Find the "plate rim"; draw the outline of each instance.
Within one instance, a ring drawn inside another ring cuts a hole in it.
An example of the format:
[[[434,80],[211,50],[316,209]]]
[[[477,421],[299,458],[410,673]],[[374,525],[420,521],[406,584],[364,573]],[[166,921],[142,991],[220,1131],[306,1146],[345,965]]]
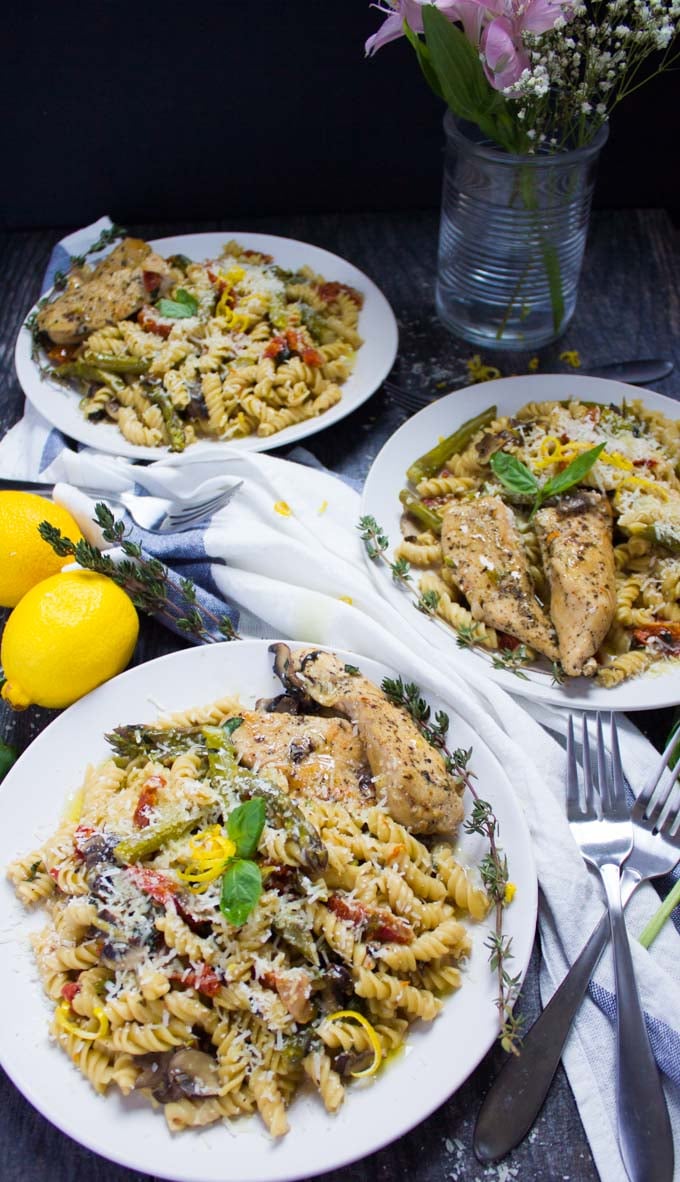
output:
[[[483,654],[475,651],[462,651],[453,642],[446,647],[446,656],[461,675],[474,671],[514,695],[540,704],[573,709],[600,709],[631,712],[675,706],[680,702],[680,660],[677,673],[648,673],[611,689],[593,686],[586,678],[579,678],[576,685],[554,686],[536,681],[525,681],[504,670],[495,670]],[[608,401],[619,391],[619,397],[659,400],[658,408],[666,413],[675,410],[674,418],[680,418],[680,401],[646,388],[627,384],[612,379],[590,377],[585,374],[543,374],[539,373],[504,377],[455,389],[438,397],[409,418],[387,439],[373,460],[363,486],[360,515],[375,514],[375,506],[369,503],[381,459],[408,436],[410,425],[419,419],[421,423],[464,395],[479,394],[480,408],[499,401],[494,395],[499,392],[521,390],[529,383],[535,386],[537,394],[522,397],[525,402],[551,400],[550,387],[557,389],[573,384],[609,392]],[[454,635],[445,622],[424,617],[409,609],[405,599],[379,564],[372,562],[364,549],[364,562],[374,583],[405,620],[409,621],[424,639],[435,644],[427,629],[435,628],[437,641]],[[631,693],[631,687],[646,686],[648,700],[642,701],[640,693]],[[451,431],[464,419],[453,413],[450,420]],[[664,694],[663,683],[677,682],[677,688]],[[584,692],[587,685],[593,690],[590,694]],[[658,693],[653,692],[657,686],[662,687]],[[436,428],[431,437],[436,440]]]
[[[79,718],[97,698],[105,705],[114,685],[114,700],[121,683],[142,677],[141,671],[153,664],[158,668],[171,662],[200,661],[198,654],[203,652],[207,661],[219,661],[219,655],[235,651],[235,647],[256,649],[259,653],[275,641],[267,639],[247,638],[242,640],[175,651],[125,671],[71,706],[50,723],[32,742],[5,778],[0,793],[13,790],[14,782],[20,783],[25,756],[32,752],[31,761],[45,747],[50,748],[53,738],[75,715]],[[331,1161],[313,1164],[311,1174],[309,1168],[301,1164],[292,1170],[287,1166],[284,1174],[274,1167],[247,1174],[248,1182],[285,1182],[307,1178],[318,1172],[343,1168],[395,1142],[425,1120],[466,1082],[492,1046],[496,1037],[494,1022],[490,1020],[488,1029],[466,1065],[464,1076],[452,1087],[440,1088],[434,1098],[428,1098],[425,1107],[401,1120],[397,1131],[384,1129],[369,1145],[336,1153]],[[538,883],[529,827],[520,804],[499,760],[479,736],[475,734],[475,743],[482,748],[493,765],[503,784],[501,793],[502,811],[507,811],[512,820],[514,856],[524,858],[522,894],[524,908],[529,908],[528,916],[518,921],[522,926],[514,934],[516,957],[521,947],[521,959],[516,961],[523,982],[529,966],[534,942],[538,905]],[[23,1078],[18,1083],[11,1054],[7,1063],[7,1042],[0,1042],[0,1061],[15,1086],[42,1116],[72,1140],[104,1158],[131,1169],[152,1172],[157,1176],[178,1182],[215,1182],[215,1173],[201,1173],[200,1165],[187,1171],[183,1166],[179,1169],[168,1160],[167,1164],[155,1162],[152,1167],[142,1164],[114,1145],[108,1145],[104,1150],[94,1134],[83,1133],[82,1126],[76,1133],[72,1127],[78,1123],[78,1117],[74,1115],[72,1126],[68,1120],[55,1119],[50,1113],[50,1087],[46,1092],[47,1099],[42,1098],[31,1080],[27,1085]],[[389,670],[389,665],[336,646],[315,644],[316,648],[337,652],[343,657],[356,659]],[[36,978],[27,983],[29,988],[42,995],[42,987]],[[56,1060],[65,1073],[75,1070],[64,1055],[63,1062]],[[241,1175],[226,1173],[221,1175],[225,1182],[237,1182]],[[156,716],[159,712],[159,704],[148,698],[150,711]],[[110,1105],[113,1113],[113,1097],[94,1097]],[[97,723],[94,729],[98,739],[104,739],[101,727]],[[0,898],[0,917],[9,905]],[[89,1083],[81,1076],[75,1076],[81,1084],[89,1089]],[[144,1112],[160,1120],[159,1114],[155,1114],[145,1105]],[[408,1086],[408,1077],[405,1073],[400,1090]],[[174,706],[162,707],[162,712],[183,708]],[[188,1135],[200,1136],[201,1130],[191,1130]],[[174,1142],[166,1129],[169,1149]],[[303,641],[287,641],[283,643],[305,645]],[[192,682],[187,691],[195,698]],[[112,1141],[118,1129],[115,1124],[111,1135]],[[14,900],[13,893],[6,894],[5,899]],[[79,766],[84,767],[86,760],[81,756]],[[63,799],[58,795],[59,806],[63,805]],[[453,702],[443,702],[453,709]],[[489,1000],[490,1013],[494,1004]],[[118,705],[114,708],[119,712],[122,706]],[[320,1108],[320,1119],[325,1115]],[[247,1134],[245,1126],[242,1133]]]
[[[31,337],[25,323],[37,309],[40,301],[54,292],[53,285],[23,314],[14,349],[15,371],[25,397],[52,427],[84,447],[127,459],[156,460],[170,456],[177,464],[193,454],[192,448],[208,444],[218,459],[220,451],[235,449],[243,453],[267,451],[294,444],[336,424],[363,405],[380,387],[392,368],[398,352],[399,330],[396,315],[382,290],[371,277],[349,260],[323,247],[294,238],[256,231],[217,230],[164,236],[147,240],[153,248],[162,248],[165,243],[185,243],[218,238],[224,243],[231,238],[246,239],[256,246],[282,244],[314,252],[350,271],[356,282],[361,282],[384,322],[379,329],[380,347],[385,359],[378,365],[365,393],[356,396],[349,406],[341,400],[322,415],[288,427],[272,436],[261,438],[253,436],[231,441],[202,439],[181,453],[170,452],[168,445],[156,448],[131,444],[118,432],[115,424],[103,424],[108,429],[103,439],[91,438],[88,431],[74,431],[82,422],[87,429],[87,420],[78,413],[78,392],[41,378],[31,355]],[[45,413],[44,400],[35,392],[44,389],[68,398],[68,425],[64,426]],[[109,254],[112,247],[93,256],[98,260]],[[93,433],[97,425],[88,428]],[[118,444],[114,430],[121,440]]]

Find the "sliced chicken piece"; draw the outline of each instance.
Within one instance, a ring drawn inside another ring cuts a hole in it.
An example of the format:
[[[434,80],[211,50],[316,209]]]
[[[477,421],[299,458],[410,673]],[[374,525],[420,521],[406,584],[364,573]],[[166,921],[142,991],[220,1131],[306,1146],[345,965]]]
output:
[[[91,271],[80,269],[72,273],[64,293],[42,309],[38,316],[38,327],[56,343],[64,344],[82,341],[93,331],[127,318],[137,311],[148,301],[150,290],[166,288],[170,281],[170,265],[140,239],[125,239]]]
[[[442,754],[427,742],[405,710],[391,703],[384,692],[362,675],[350,672],[336,655],[314,649],[300,649],[293,653],[283,644],[271,646],[276,655],[275,669],[286,685],[296,688],[323,706],[331,707],[346,715],[355,726],[366,753],[374,779],[377,801],[384,804],[394,819],[416,833],[434,833],[454,831],[464,814],[459,792],[462,786],[447,772]]]
[[[560,658],[563,667],[568,676],[591,675],[598,669],[594,657],[611,625],[616,610],[615,567],[612,537],[612,513],[607,497],[595,491],[579,489],[540,509],[536,515],[537,530],[544,566],[551,587],[551,615],[559,638]]]
[[[344,719],[252,711],[245,711],[240,714],[244,721],[233,733],[232,741],[240,761],[246,766],[257,771],[268,769],[280,772],[285,776],[292,794],[348,803],[353,801],[363,806],[375,802],[375,791],[364,748],[352,725]]]
[[[453,578],[468,600],[473,617],[520,640],[553,660],[558,658],[557,638],[549,617],[538,601],[529,574],[527,560],[511,509],[498,496],[485,496],[472,500],[455,502],[448,507],[443,518],[441,537],[443,556],[451,567]]]

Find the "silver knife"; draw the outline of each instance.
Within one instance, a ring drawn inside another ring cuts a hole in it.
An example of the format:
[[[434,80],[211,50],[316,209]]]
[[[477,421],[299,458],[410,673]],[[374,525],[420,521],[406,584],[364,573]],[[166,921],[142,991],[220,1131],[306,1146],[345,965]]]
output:
[[[658,381],[669,375],[674,370],[674,362],[669,359],[655,358],[608,364],[603,366],[589,367],[581,371],[585,376],[610,379],[632,384],[644,385],[651,382]]]

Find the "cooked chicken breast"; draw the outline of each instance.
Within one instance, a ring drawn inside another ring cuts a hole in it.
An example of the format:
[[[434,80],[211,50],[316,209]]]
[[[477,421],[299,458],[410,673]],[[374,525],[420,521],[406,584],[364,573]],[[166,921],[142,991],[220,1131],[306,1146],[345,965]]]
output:
[[[348,672],[342,661],[333,654],[311,649],[300,649],[292,654],[286,645],[276,645],[276,670],[287,685],[297,688],[319,704],[336,709],[351,720],[365,749],[374,781],[377,801],[384,804],[394,818],[413,832],[422,834],[454,831],[462,818],[463,808],[459,793],[460,785],[447,773],[442,754],[427,742],[405,710],[391,703],[382,690],[361,675]]]
[[[150,246],[142,240],[126,238],[91,271],[79,270],[72,272],[63,295],[45,306],[38,316],[38,327],[49,335],[53,343],[64,344],[81,341],[95,330],[127,318],[140,309],[149,298],[150,291],[156,287],[161,288],[169,283],[170,268],[167,262],[152,251]]]
[[[498,496],[484,496],[473,500],[456,502],[448,507],[443,518],[441,537],[443,556],[451,567],[453,578],[468,600],[473,617],[515,637],[553,660],[558,658],[557,638],[550,619],[537,600],[529,574],[527,560],[511,509]]]
[[[569,676],[592,675],[598,668],[593,658],[610,628],[616,608],[615,565],[612,538],[612,513],[607,497],[595,491],[581,489],[560,498],[555,505],[544,506],[535,516],[544,567],[551,587],[551,615],[557,632],[562,666]]]
[[[343,719],[280,713],[262,713],[258,711],[244,711],[241,715],[244,721],[233,733],[232,740],[240,762],[256,771],[274,769],[283,773],[293,794],[349,803],[353,800],[362,805],[375,803],[375,791],[364,748],[351,723]]]

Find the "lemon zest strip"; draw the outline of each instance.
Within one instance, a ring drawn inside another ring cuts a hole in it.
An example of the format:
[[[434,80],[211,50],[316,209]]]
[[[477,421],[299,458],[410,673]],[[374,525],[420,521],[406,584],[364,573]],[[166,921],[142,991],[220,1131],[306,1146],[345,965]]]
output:
[[[68,1014],[72,1013],[70,1003],[65,1000],[56,1008],[56,1023],[63,1029],[81,1039],[93,1042],[105,1036],[109,1030],[109,1021],[102,1007],[96,1005],[93,1009],[93,1016],[98,1022],[98,1029],[94,1032],[87,1031],[69,1020]]]
[[[339,1010],[329,1015],[326,1020],[330,1022],[345,1019],[354,1020],[366,1031],[374,1056],[372,1064],[364,1070],[350,1073],[353,1078],[362,1078],[376,1074],[382,1062],[383,1056],[383,1049],[378,1034],[370,1022],[358,1011],[350,1010]]]

